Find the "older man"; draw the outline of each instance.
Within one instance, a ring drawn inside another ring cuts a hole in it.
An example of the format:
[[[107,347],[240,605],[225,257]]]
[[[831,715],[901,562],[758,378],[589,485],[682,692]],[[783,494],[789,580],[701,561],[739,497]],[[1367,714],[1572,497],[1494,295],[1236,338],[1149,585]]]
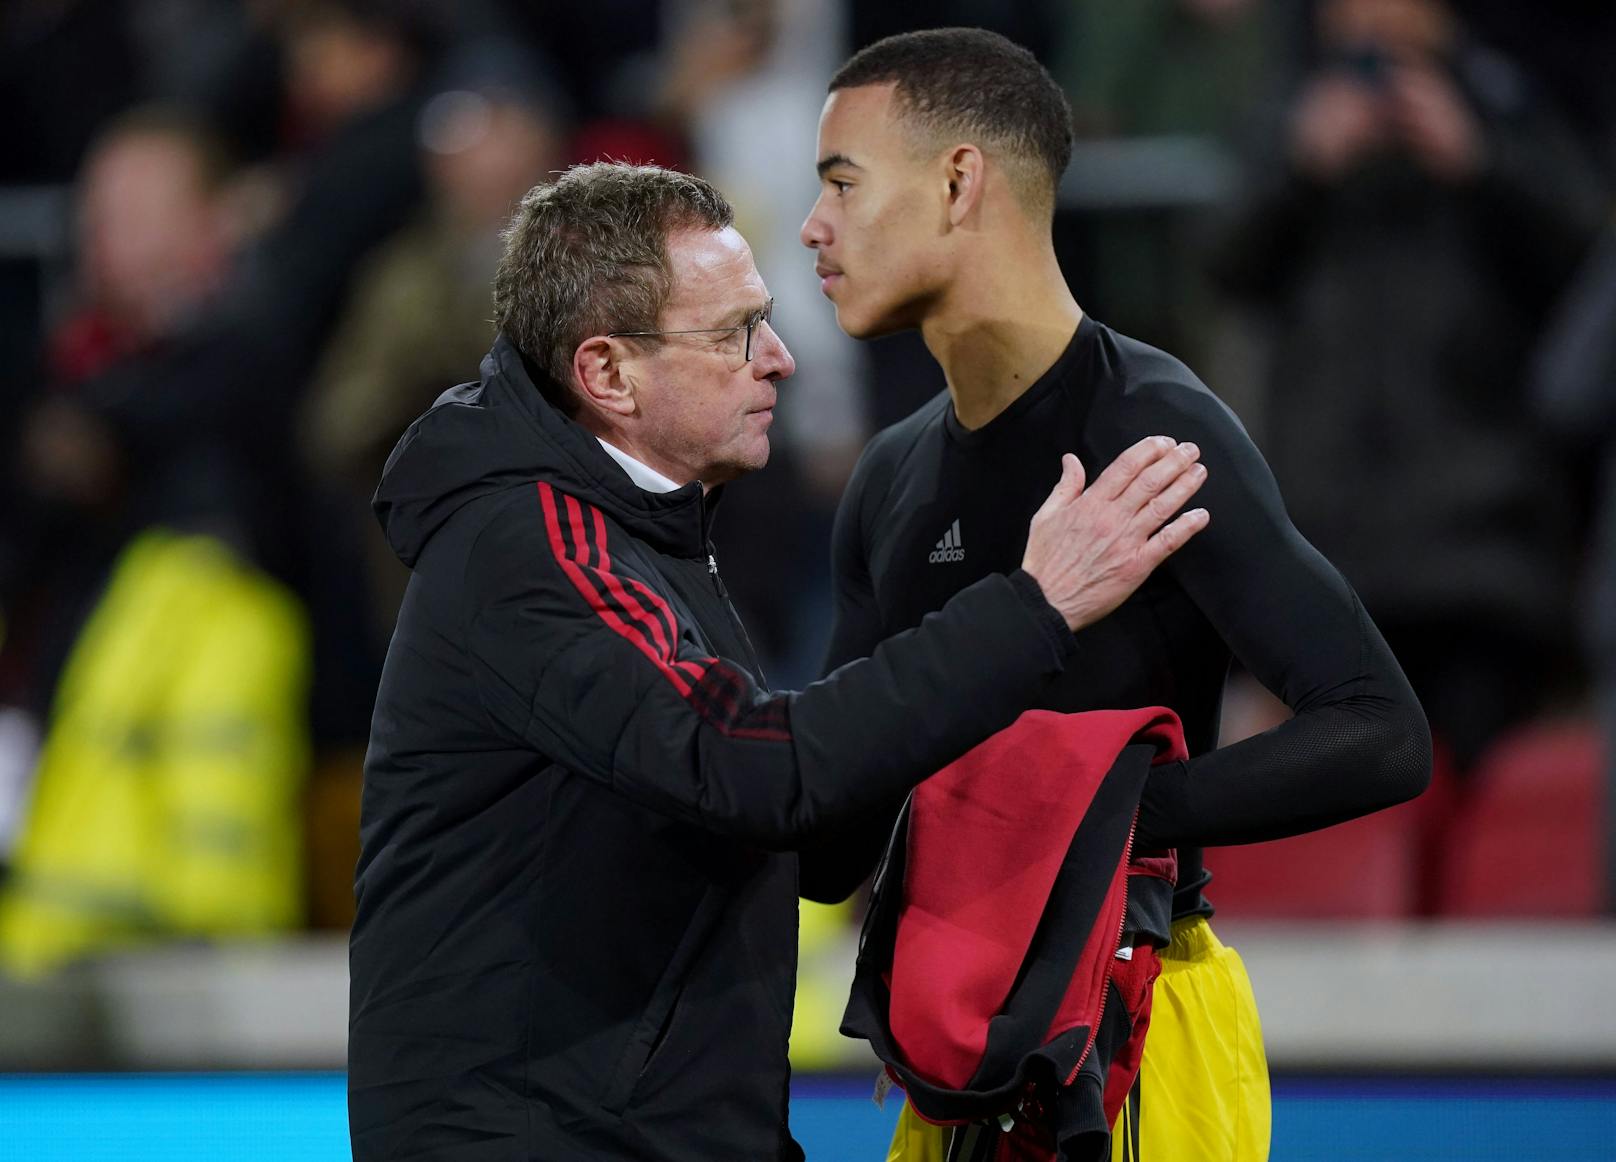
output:
[[[1032,526],[1023,568],[969,586],[928,623],[800,694],[768,693],[722,586],[709,534],[714,487],[765,464],[775,392],[794,362],[770,323],[770,299],[724,199],[702,180],[654,168],[600,165],[577,168],[522,200],[494,286],[499,336],[477,383],[454,388],[410,428],[389,460],[375,504],[391,543],[413,571],[378,694],[367,766],[352,956],[350,1115],[355,1159],[800,1159],[786,1125],[787,1045],[796,963],[797,847],[890,799],[1015,719],[1074,649],[1071,630],[1105,615],[1208,519],[1197,509],[1162,527],[1203,479],[1192,453],[1163,438],[1143,441],[1086,491],[1075,457]]]

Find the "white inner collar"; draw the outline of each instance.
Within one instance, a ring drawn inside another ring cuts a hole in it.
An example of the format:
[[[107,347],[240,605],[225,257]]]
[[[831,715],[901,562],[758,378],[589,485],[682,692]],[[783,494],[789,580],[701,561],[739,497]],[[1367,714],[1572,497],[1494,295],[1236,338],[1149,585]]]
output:
[[[598,436],[596,438],[607,453],[622,467],[633,483],[643,490],[655,493],[665,493],[674,491],[684,486],[667,477]]]

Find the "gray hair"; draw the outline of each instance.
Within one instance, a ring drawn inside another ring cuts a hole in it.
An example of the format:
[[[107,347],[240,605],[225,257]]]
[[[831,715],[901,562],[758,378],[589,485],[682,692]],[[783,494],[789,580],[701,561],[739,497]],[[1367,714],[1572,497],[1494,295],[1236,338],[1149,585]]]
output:
[[[505,249],[495,273],[493,295],[496,324],[509,341],[553,383],[539,385],[546,398],[566,414],[575,414],[578,402],[570,386],[573,355],[584,338],[617,330],[655,330],[673,283],[667,244],[670,234],[687,229],[720,230],[733,224],[733,208],[709,183],[690,175],[657,167],[606,162],[571,167],[553,182],[534,187],[523,198],[504,235]]]

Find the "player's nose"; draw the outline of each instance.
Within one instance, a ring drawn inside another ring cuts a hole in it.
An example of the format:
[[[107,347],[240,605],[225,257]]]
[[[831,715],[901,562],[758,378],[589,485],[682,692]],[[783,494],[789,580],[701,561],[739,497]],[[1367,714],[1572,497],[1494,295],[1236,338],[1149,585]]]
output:
[[[799,236],[803,245],[811,249],[818,249],[830,243],[831,232],[820,211],[820,202],[816,201],[802,225]]]

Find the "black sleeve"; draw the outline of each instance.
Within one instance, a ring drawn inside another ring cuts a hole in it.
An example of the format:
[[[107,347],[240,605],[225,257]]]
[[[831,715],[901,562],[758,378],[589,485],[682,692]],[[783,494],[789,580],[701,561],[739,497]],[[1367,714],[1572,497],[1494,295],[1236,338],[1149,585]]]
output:
[[[800,693],[767,694],[739,665],[697,654],[650,577],[638,576],[620,554],[624,537],[595,509],[541,488],[533,500],[503,509],[482,532],[465,562],[465,643],[488,714],[504,736],[657,811],[769,848],[788,849],[850,822],[860,811],[891,800],[1017,718],[1047,676],[1062,669],[1070,635],[1031,577],[995,575],[969,588],[920,626]],[[979,648],[984,637],[997,645],[988,655]]]
[[[1264,841],[1314,830],[1408,800],[1425,789],[1431,773],[1430,735],[1424,715],[1402,671],[1348,583],[1291,525],[1271,472],[1231,412],[1203,388],[1169,384],[1143,388],[1136,394],[1151,427],[1199,444],[1209,477],[1194,502],[1211,513],[1210,525],[1165,565],[1249,671],[1293,710],[1294,718],[1261,735],[1181,763],[1156,768],[1147,787],[1141,818],[1141,840],[1152,846],[1210,846]],[[1148,421],[1138,415],[1123,427]]]
[[[832,536],[833,625],[822,672],[828,675],[847,664],[872,655],[885,637],[869,564],[864,512],[874,489],[879,488],[877,464],[882,457],[879,442],[873,442],[862,457],[838,505]],[[799,865],[799,893],[806,899],[832,904],[848,898],[875,869],[906,795],[902,794],[876,804],[837,835],[801,849]]]

